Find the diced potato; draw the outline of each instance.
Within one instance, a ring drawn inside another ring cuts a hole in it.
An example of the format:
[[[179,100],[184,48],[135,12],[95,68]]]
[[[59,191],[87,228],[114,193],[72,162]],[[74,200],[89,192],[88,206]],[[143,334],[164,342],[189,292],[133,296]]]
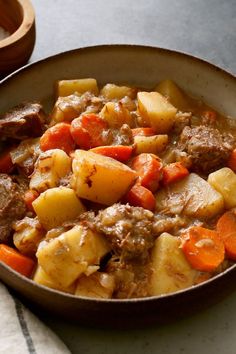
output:
[[[39,264],[47,274],[57,284],[62,287],[69,287],[77,278],[88,270],[89,266],[99,265],[101,257],[102,257],[111,250],[106,239],[102,236],[80,225],[76,225],[70,230],[62,234],[58,237],[47,241],[42,241],[40,244],[36,255],[38,259]]]
[[[112,128],[120,128],[123,124],[127,124],[131,127],[133,127],[134,123],[133,118],[130,113],[128,109],[123,106],[121,102],[116,103],[114,102],[109,102],[104,105],[104,106],[100,113],[100,115],[103,119],[107,121],[109,127]]]
[[[115,281],[114,276],[101,272],[96,272],[91,275],[87,277],[87,276],[83,275],[78,279],[77,286],[75,291],[75,295],[88,297],[95,298],[99,298],[108,299],[112,297],[112,294],[115,288]]]
[[[138,109],[140,114],[147,124],[155,129],[157,133],[163,134],[167,133],[172,127],[174,123],[175,117],[177,110],[170,102],[168,102],[167,98],[163,96],[157,92],[140,92],[137,94],[138,100]]]
[[[165,150],[166,147],[168,143],[168,135],[163,134],[163,135],[143,136],[136,136],[134,137],[135,149],[135,153],[137,154],[146,153],[150,153],[157,154]]]
[[[150,284],[150,291],[151,295],[158,295],[165,294],[173,292],[192,286],[197,275],[198,274],[196,270],[192,269],[190,265],[187,261],[180,247],[180,241],[178,238],[171,235],[167,233],[162,233],[156,240],[154,246],[152,250],[151,258],[152,262],[152,274]]]
[[[54,125],[59,122],[66,121],[71,121],[82,113],[84,106],[82,102],[82,98],[76,94],[74,94],[64,97],[58,97],[57,101],[55,103],[50,117],[51,119],[50,126]]]
[[[136,172],[132,170],[126,165],[111,158],[94,153],[90,151],[76,150],[73,161],[72,166],[73,173],[71,181],[71,185],[78,196],[92,201],[106,205],[111,205],[121,199],[121,198],[127,191],[134,182],[137,177]]]
[[[47,273],[43,270],[41,266],[37,266],[37,268],[34,275],[33,280],[38,284],[54,289],[64,292],[74,294],[76,286],[75,282],[68,287],[63,287],[57,284],[54,280],[55,279],[50,278]]]
[[[37,219],[37,218],[32,219],[34,218],[25,217],[25,218],[15,223],[14,230],[15,228],[15,232],[13,236],[13,240],[14,244],[19,251],[23,254],[29,256],[34,256],[37,250],[38,245],[45,235],[45,232]]]
[[[29,185],[30,189],[35,190],[39,192],[42,192],[50,188],[56,187],[58,185],[61,178],[66,176],[71,170],[71,159],[63,150],[59,149],[53,149],[45,152],[41,153],[35,165],[35,169],[32,175]]]
[[[100,94],[101,95],[110,100],[115,99],[119,100],[126,96],[130,97],[131,98],[135,98],[136,94],[136,89],[134,88],[129,87],[125,86],[120,86],[113,84],[107,84],[101,89]]]
[[[155,90],[167,98],[172,105],[180,110],[184,110],[188,107],[187,101],[184,94],[180,88],[171,80],[163,80],[156,86]]]
[[[236,174],[229,168],[225,167],[223,168],[218,170],[212,173],[208,176],[208,181],[210,185],[214,188],[223,196],[225,204],[225,207],[229,209],[232,208],[236,207]]]
[[[224,207],[224,201],[222,195],[215,190],[209,183],[195,173],[191,173],[191,174],[180,181],[172,184],[166,188],[164,188],[156,193],[156,209],[160,211],[161,210],[167,210],[174,214],[178,214],[182,213],[185,215],[194,217],[199,218],[205,218],[207,219],[212,217],[223,211]]]
[[[62,223],[66,221],[75,219],[78,215],[85,211],[85,208],[81,202],[76,195],[75,191],[69,188],[65,187],[55,187],[57,188],[52,188],[40,194],[38,198],[34,200],[32,204],[40,222],[45,229],[48,230],[61,225]]]
[[[86,78],[82,79],[66,80],[61,80],[57,82],[56,87],[56,92],[57,96],[68,96],[77,92],[81,94],[85,92],[89,91],[95,94],[98,94],[98,89],[97,82],[95,79],[91,78]]]

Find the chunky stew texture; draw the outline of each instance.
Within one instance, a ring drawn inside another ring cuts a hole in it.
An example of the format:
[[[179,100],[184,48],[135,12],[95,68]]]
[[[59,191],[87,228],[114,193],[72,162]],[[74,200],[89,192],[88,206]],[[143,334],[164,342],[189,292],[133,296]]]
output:
[[[0,142],[1,146],[0,165],[0,260],[25,276],[32,278],[36,283],[78,296],[106,299],[110,298],[121,299],[153,296],[174,292],[204,282],[232,265],[236,260],[236,125],[234,119],[224,117],[201,101],[190,97],[173,82],[169,80],[162,81],[150,91],[132,87],[107,84],[99,89],[95,79],[60,80],[56,86],[56,100],[50,114],[46,114],[40,102],[24,102],[1,115],[0,124]]]

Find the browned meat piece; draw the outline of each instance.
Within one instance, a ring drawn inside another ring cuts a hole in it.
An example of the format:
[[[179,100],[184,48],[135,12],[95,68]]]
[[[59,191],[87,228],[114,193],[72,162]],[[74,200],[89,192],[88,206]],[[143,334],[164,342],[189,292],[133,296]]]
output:
[[[184,128],[180,136],[180,139],[178,143],[176,152],[177,156],[177,159],[182,159],[188,160],[188,163],[191,162],[191,169],[194,171],[207,174],[218,169],[223,166],[229,157],[230,153],[234,147],[235,142],[233,136],[227,133],[222,133],[217,129],[207,126],[200,125],[196,127],[190,128],[188,125]]]
[[[191,222],[191,220],[184,216],[182,216],[176,215],[172,216],[161,214],[155,214],[154,219],[153,228],[154,232],[156,235],[160,234],[164,232],[169,232],[174,235],[178,234],[181,229],[188,226]]]
[[[115,204],[114,205],[105,209],[100,211],[94,220],[93,225],[97,231],[104,234],[108,238],[112,245],[112,248],[119,254],[126,259],[140,257],[140,260],[147,257],[147,252],[153,245],[155,235],[153,232],[153,220],[154,216],[153,213],[140,207],[133,207],[129,205]]]
[[[5,174],[0,174],[0,242],[7,243],[11,242],[10,236],[11,238],[12,226],[13,222],[22,218],[25,216],[26,210],[25,204],[22,196],[26,188],[25,180],[18,178],[14,183],[13,178]]]
[[[179,134],[184,128],[185,126],[189,126],[191,121],[192,115],[192,113],[188,112],[182,112],[180,111],[176,114],[175,119],[174,125],[172,129],[172,130],[175,134]]]
[[[127,124],[123,124],[120,129],[108,129],[103,131],[103,139],[104,145],[132,145],[134,141],[131,128]]]
[[[90,113],[99,113],[102,108],[104,104],[104,99],[97,97],[90,92],[86,92],[82,95],[78,97],[78,94],[73,94],[68,96],[62,97],[58,97],[54,107],[51,115],[52,119],[56,122],[61,121],[71,121],[76,118],[80,116],[83,112]]]
[[[17,166],[20,173],[26,176],[30,176],[33,173],[34,169],[34,165],[40,153],[41,153],[39,141],[39,138],[32,138],[30,139],[26,139],[22,141],[21,142],[15,149],[11,151],[11,158],[13,163]]]
[[[2,116],[0,120],[0,137],[5,138],[12,138],[16,139],[21,140],[25,139],[29,137],[37,137],[41,135],[45,129],[46,116],[42,108],[41,104],[34,102],[35,103],[30,103],[26,102],[28,103],[23,103],[15,107],[11,110]]]
[[[114,298],[122,299],[127,298],[139,298],[149,296],[149,288],[151,272],[151,268],[147,264],[129,263],[125,263],[115,256],[113,256],[108,262],[105,270],[108,274],[112,274],[115,278],[115,282],[116,286],[113,295]]]
[[[113,144],[116,145],[130,145],[134,142],[131,128],[127,124],[123,124],[118,132],[114,132],[113,136],[114,136]]]

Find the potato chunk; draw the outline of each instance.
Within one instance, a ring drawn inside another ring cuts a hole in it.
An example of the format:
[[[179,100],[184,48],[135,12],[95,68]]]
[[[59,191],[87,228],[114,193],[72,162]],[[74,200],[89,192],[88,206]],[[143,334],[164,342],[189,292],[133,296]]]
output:
[[[100,113],[101,117],[107,122],[109,127],[112,128],[120,128],[123,124],[127,124],[131,127],[133,127],[134,123],[133,119],[128,109],[123,106],[121,102],[116,102],[118,103],[112,102],[107,102],[103,108]]]
[[[96,298],[100,298],[107,299],[112,297],[112,294],[115,288],[115,281],[114,276],[106,273],[100,272],[96,272],[89,276],[82,275],[78,280],[77,285],[75,292],[75,295]]]
[[[135,154],[148,153],[158,154],[159,153],[165,150],[166,147],[168,143],[168,135],[164,134],[160,135],[146,136],[136,136],[134,137],[135,149]]]
[[[194,217],[199,218],[205,218],[207,219],[212,217],[223,211],[224,205],[224,201],[222,195],[215,190],[210,184],[196,174],[192,173],[180,181],[172,184],[168,188],[164,188],[156,194],[156,206],[157,210],[169,210],[172,214],[178,214],[182,213],[185,215]]]
[[[38,245],[45,235],[45,231],[42,227],[37,218],[32,219],[34,218],[25,217],[25,218],[21,220],[16,222],[14,226],[15,232],[13,236],[13,240],[14,244],[19,251],[23,254],[29,256],[34,256],[37,250]]]
[[[113,84],[107,84],[101,89],[100,94],[101,95],[110,100],[116,99],[119,100],[127,96],[131,98],[135,98],[136,94],[136,89],[134,88],[129,87],[125,86],[120,86]]]
[[[171,80],[163,80],[156,86],[155,90],[167,98],[172,105],[180,110],[184,110],[188,107],[187,101],[184,94],[180,88]]]
[[[92,201],[106,205],[111,205],[121,199],[121,198],[127,191],[137,177],[136,172],[132,170],[126,165],[111,158],[94,153],[90,151],[76,150],[72,166],[73,173],[71,181],[71,185],[78,196]]]
[[[43,270],[41,266],[38,266],[35,272],[33,279],[36,283],[50,288],[58,290],[64,292],[74,294],[76,286],[75,282],[68,287],[63,287],[59,285]]]
[[[180,241],[178,238],[171,235],[167,233],[162,233],[156,240],[151,254],[152,266],[153,273],[152,273],[150,285],[150,291],[151,295],[158,295],[165,294],[173,292],[192,286],[197,275],[198,274],[196,270],[192,269],[190,265],[187,261],[180,247]]]
[[[214,188],[223,196],[225,204],[225,207],[229,209],[235,207],[236,207],[236,174],[229,168],[225,167],[223,168],[218,170],[212,173],[208,176],[208,181],[210,185]]]
[[[42,241],[40,244],[36,255],[38,259],[39,264],[50,278],[57,284],[62,287],[68,287],[82,274],[87,272],[90,273],[88,268],[92,266],[95,271],[99,266],[100,260],[106,253],[110,251],[110,248],[105,238],[99,234],[95,233],[90,230],[85,228],[80,225],[76,225],[75,227],[59,236],[48,241]]]
[[[97,82],[95,79],[91,78],[85,78],[83,79],[65,80],[61,80],[57,82],[56,87],[56,95],[59,96],[68,96],[73,94],[76,92],[82,94],[88,91],[89,91],[95,94],[98,94],[98,89]]]
[[[40,222],[45,229],[48,230],[61,225],[62,223],[66,221],[75,219],[78,215],[85,211],[85,208],[72,189],[65,187],[57,187],[48,190],[42,193],[32,204]]]
[[[35,165],[35,169],[32,175],[29,186],[31,190],[35,190],[39,192],[43,192],[49,188],[52,188],[57,186],[61,178],[66,176],[71,170],[71,159],[63,150],[57,149],[53,149],[45,152],[41,153]]]
[[[177,110],[170,102],[168,102],[167,98],[163,96],[157,92],[140,92],[137,94],[138,100],[138,109],[140,114],[147,124],[155,129],[157,133],[164,134],[168,132],[172,127],[174,123],[175,117]]]

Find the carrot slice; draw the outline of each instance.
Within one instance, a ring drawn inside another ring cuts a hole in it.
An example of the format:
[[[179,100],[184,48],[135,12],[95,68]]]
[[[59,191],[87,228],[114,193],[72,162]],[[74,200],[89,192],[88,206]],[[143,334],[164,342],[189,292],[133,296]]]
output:
[[[156,200],[152,192],[138,183],[136,183],[129,191],[126,196],[125,199],[128,203],[134,206],[137,206],[142,207],[145,209],[151,210],[151,211],[155,209]]]
[[[236,216],[234,212],[230,211],[228,211],[223,214],[218,220],[216,229],[223,242],[225,246],[226,253],[229,259],[236,260]]]
[[[153,154],[145,153],[141,153],[141,154],[135,157],[132,162],[131,167],[133,169],[137,172],[140,178],[140,182],[142,186],[147,188],[153,192],[154,192],[158,189],[160,180],[162,179],[162,172],[163,166],[160,159],[155,155]]]
[[[92,152],[103,155],[109,157],[113,158],[121,162],[127,162],[131,157],[133,150],[132,146],[117,145],[115,146],[110,145],[112,146],[102,146],[96,147],[91,149]]]
[[[197,226],[189,229],[187,233],[183,237],[183,243],[182,248],[186,258],[194,269],[201,271],[208,272],[214,271],[222,262],[224,260],[225,250],[224,244],[216,231],[211,230],[201,227]]]
[[[70,130],[70,124],[68,123],[63,122],[57,124],[46,130],[46,131],[42,136],[40,139],[40,146],[41,150],[46,151],[51,149],[55,149],[57,148],[63,150],[68,154],[72,151],[73,151],[75,147],[75,143],[71,135]]]
[[[132,129],[132,133],[133,137],[138,136],[151,136],[156,134],[155,130],[153,128],[149,127],[145,127],[143,128],[136,128]]]
[[[6,264],[13,269],[23,275],[27,277],[30,277],[32,273],[35,266],[35,262],[32,259],[21,254],[16,250],[4,244],[0,244],[0,261],[1,261]]]
[[[13,170],[14,166],[14,163],[13,165],[10,153],[12,149],[13,148],[9,149],[8,149],[1,154],[0,157],[0,173],[9,173]]]
[[[163,184],[166,185],[177,181],[187,176],[189,173],[188,169],[181,164],[181,162],[176,162],[165,166],[163,169]]]
[[[229,159],[227,163],[227,166],[233,170],[235,173],[236,171],[236,149],[234,149],[231,153]]]
[[[73,120],[71,124],[71,134],[76,144],[81,148],[87,150],[99,146],[103,145],[103,139],[102,134],[105,129],[107,129],[107,122],[95,114],[85,114],[80,117]]]
[[[27,190],[24,195],[24,201],[28,210],[30,211],[34,211],[32,204],[32,203],[39,195],[39,193],[33,190]]]

